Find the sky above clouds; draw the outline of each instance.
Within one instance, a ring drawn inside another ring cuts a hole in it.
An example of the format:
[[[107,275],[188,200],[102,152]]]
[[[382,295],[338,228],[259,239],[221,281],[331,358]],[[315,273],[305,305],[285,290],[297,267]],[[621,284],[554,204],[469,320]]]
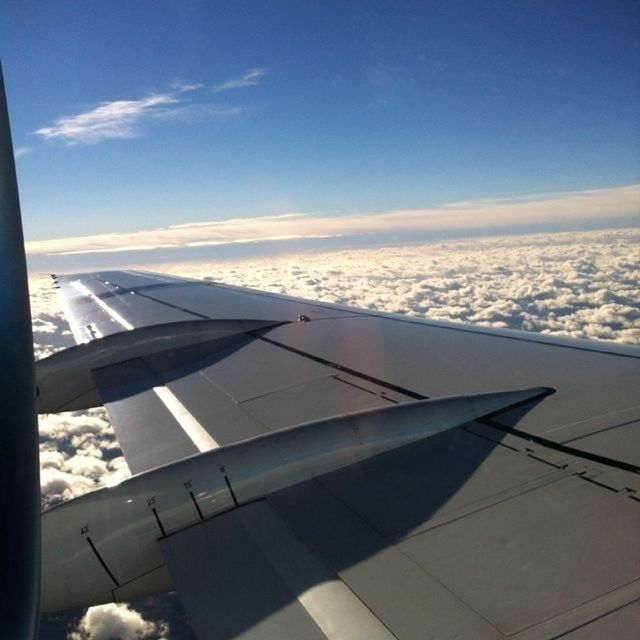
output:
[[[42,2],[7,0],[0,16],[0,47],[11,114],[27,241],[112,233],[127,233],[194,223],[299,214],[327,218],[395,211],[430,211],[454,203],[612,189],[640,183],[638,4],[632,1],[536,2],[371,2],[275,3],[93,2]]]

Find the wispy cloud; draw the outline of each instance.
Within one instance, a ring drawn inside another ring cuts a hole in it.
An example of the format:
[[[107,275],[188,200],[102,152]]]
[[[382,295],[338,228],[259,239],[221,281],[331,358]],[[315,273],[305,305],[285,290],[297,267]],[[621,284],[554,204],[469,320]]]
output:
[[[60,140],[68,145],[93,144],[109,139],[128,138],[136,137],[139,133],[139,123],[145,118],[162,115],[170,105],[175,105],[179,101],[172,92],[162,94],[153,94],[139,100],[122,100],[103,102],[98,106],[86,112],[71,116],[60,117],[53,125],[38,129],[34,133],[46,140]]]
[[[19,146],[21,147],[16,147],[14,150],[14,155],[15,159],[21,158],[22,157],[30,153],[31,149],[29,147],[23,146]]]
[[[202,88],[204,85],[201,83],[192,83],[184,82],[177,80],[171,83],[171,88],[180,93],[192,91]]]
[[[248,70],[240,77],[231,78],[224,82],[213,87],[213,93],[218,93],[234,89],[258,85],[265,74],[265,70],[262,68],[253,68]]]
[[[39,128],[32,133],[45,140],[61,142],[69,146],[96,144],[108,140],[134,138],[141,135],[142,124],[153,119],[169,119],[191,121],[203,118],[219,119],[235,116],[245,112],[247,107],[232,106],[209,103],[196,103],[183,95],[203,88],[202,83],[192,83],[178,80],[171,83],[171,90],[152,93],[138,99],[105,101],[86,111],[73,115],[60,117],[50,125]],[[260,68],[251,68],[239,77],[230,79],[214,87],[213,92],[218,93],[232,89],[257,85],[266,71]],[[26,147],[21,147],[16,150],[16,158],[29,152]]]
[[[40,128],[33,133],[45,140],[59,141],[69,146],[97,144],[106,140],[138,137],[141,133],[141,124],[152,119],[180,119],[187,120],[199,117],[224,117],[238,114],[241,109],[210,104],[195,104],[186,100],[183,94],[199,90],[204,85],[197,83],[175,82],[170,91],[153,93],[139,99],[106,101],[91,109],[82,113],[57,119],[52,125]]]
[[[475,230],[491,228],[522,228],[528,225],[545,224],[549,225],[572,224],[594,221],[628,219],[631,225],[640,221],[640,184],[626,187],[554,194],[540,198],[468,202],[445,205],[434,209],[397,210],[380,213],[351,214],[340,216],[285,215],[197,222],[130,233],[117,233],[30,242],[25,243],[29,255],[43,254],[58,255],[148,250],[152,249],[225,245],[304,238],[336,237],[350,235],[428,232],[437,232],[445,230]]]

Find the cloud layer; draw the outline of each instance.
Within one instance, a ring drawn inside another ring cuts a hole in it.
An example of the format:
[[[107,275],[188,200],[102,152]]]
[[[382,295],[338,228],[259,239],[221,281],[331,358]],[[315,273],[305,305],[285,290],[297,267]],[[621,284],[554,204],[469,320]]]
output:
[[[154,265],[154,269],[197,278],[210,278],[229,283],[378,310],[431,318],[583,338],[594,338],[640,344],[640,229],[617,230],[513,236],[398,247],[388,247],[285,256],[256,261]]]
[[[486,326],[505,327],[580,338],[595,338],[640,345],[640,229],[502,237],[420,245],[286,255],[264,260],[218,261],[154,265],[154,270],[268,290],[314,299],[441,320],[469,322]],[[129,476],[129,472],[103,408],[87,411],[45,416],[40,419],[41,481],[44,505],[51,505]],[[114,637],[162,637],[168,615],[148,612],[144,615],[123,605],[91,608],[82,619],[71,619],[74,630],[68,640],[84,640]],[[38,359],[74,343],[60,309],[49,277],[30,278],[34,339]],[[174,621],[171,617],[172,638],[188,637],[174,630]],[[118,630],[107,636],[107,629]]]
[[[626,187],[553,194],[536,198],[489,201],[485,200],[447,204],[437,208],[339,216],[313,216],[298,213],[255,218],[232,219],[184,224],[129,233],[116,233],[27,242],[26,249],[29,255],[62,255],[134,251],[140,250],[209,246],[295,239],[361,235],[379,236],[384,234],[434,232],[445,230],[473,230],[504,227],[517,228],[529,225],[574,223],[578,222],[628,219],[631,224],[640,222],[640,184]]]

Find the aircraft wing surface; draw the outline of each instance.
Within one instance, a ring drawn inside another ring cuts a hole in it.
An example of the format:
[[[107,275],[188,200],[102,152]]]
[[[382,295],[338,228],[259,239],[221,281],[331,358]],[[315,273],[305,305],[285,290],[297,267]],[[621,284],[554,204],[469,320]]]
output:
[[[351,413],[428,399],[549,387],[556,391],[539,402],[525,402],[456,428],[297,484],[246,504],[234,496],[235,508],[211,518],[200,506],[194,526],[159,533],[157,588],[177,587],[199,638],[400,638],[539,639],[636,638],[640,619],[640,351],[632,347],[435,322],[303,300],[224,285],[132,271],[56,276],[67,318],[92,375],[76,374],[61,358],[39,373],[40,411],[61,411],[105,404],[131,471],[136,474],[288,427]],[[142,593],[142,576],[120,576],[112,568],[110,594],[115,600]],[[108,544],[90,543],[103,565],[109,565]]]

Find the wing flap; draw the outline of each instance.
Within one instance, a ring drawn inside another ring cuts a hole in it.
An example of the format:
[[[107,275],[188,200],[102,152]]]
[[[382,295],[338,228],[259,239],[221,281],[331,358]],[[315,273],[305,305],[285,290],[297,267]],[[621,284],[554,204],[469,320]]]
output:
[[[163,385],[141,358],[97,370],[94,375],[100,395],[113,423],[117,438],[131,472],[136,474],[197,453],[199,449],[182,427],[179,420],[153,391]]]
[[[226,338],[129,359],[95,369],[91,377],[111,418],[124,455],[134,474],[219,446],[231,444],[277,429],[337,415],[394,404],[403,399],[398,393],[393,398],[385,388],[337,371],[330,366],[305,358],[262,341],[251,331]]]
[[[575,631],[630,605],[640,597],[639,553],[634,541],[640,528],[640,510],[626,492],[615,493],[565,469],[557,469],[499,444],[488,450],[486,441],[471,433],[460,431],[440,435],[427,442],[398,450],[282,491],[268,501],[292,530],[400,638],[436,637],[546,639]],[[408,587],[410,576],[420,576],[420,588]],[[446,474],[432,464],[438,455]],[[314,505],[304,511],[299,505]]]
[[[503,637],[492,625],[399,549],[392,541],[381,534],[365,520],[345,505],[319,482],[311,481],[286,490],[269,499],[269,503],[300,540],[311,549],[326,566],[330,568],[398,639],[451,638],[471,638],[479,640],[496,640]],[[308,504],[307,510],[295,509],[294,504]]]
[[[397,639],[347,586],[322,564],[308,548],[297,539],[266,502],[260,500],[162,539],[161,546],[173,579],[192,621],[198,637],[214,640],[230,639],[255,640],[279,639],[293,636],[305,640],[393,640]]]
[[[631,500],[612,499],[610,492],[573,477],[546,484],[402,541],[399,546],[406,554],[508,636],[513,636],[535,626],[554,619],[556,635],[570,630],[575,621],[571,613],[582,607],[582,622],[595,619],[618,606],[629,603],[640,596],[640,581],[638,577],[638,555],[633,549],[640,526],[640,512]],[[613,520],[626,524],[621,528],[601,536],[601,522]],[[606,573],[594,566],[593,557],[608,567]],[[636,583],[631,593],[625,588],[631,583]]]

